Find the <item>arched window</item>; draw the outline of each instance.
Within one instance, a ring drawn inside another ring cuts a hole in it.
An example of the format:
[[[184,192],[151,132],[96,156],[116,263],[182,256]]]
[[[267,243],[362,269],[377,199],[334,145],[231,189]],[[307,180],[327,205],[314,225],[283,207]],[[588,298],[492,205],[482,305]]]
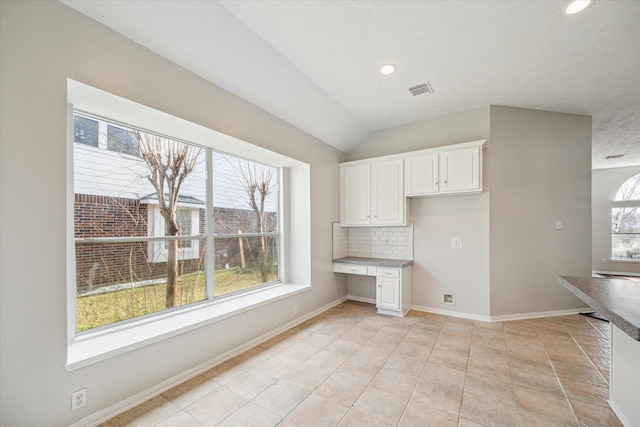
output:
[[[625,260],[640,261],[640,174],[637,174],[624,182],[619,188],[613,203],[612,214],[612,259],[617,260]]]

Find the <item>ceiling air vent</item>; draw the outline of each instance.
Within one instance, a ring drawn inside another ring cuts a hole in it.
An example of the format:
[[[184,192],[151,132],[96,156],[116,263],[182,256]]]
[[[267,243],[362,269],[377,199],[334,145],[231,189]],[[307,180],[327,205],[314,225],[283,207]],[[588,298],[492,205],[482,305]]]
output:
[[[417,96],[428,93],[434,93],[433,89],[428,81],[427,83],[420,84],[409,88],[409,90],[413,95],[414,97]]]

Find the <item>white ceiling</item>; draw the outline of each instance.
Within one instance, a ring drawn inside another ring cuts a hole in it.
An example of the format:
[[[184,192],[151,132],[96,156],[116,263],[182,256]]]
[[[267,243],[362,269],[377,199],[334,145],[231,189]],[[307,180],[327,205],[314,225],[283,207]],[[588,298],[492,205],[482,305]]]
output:
[[[172,61],[346,152],[376,130],[489,105],[505,105],[593,116],[593,168],[640,165],[640,1],[598,0],[579,15],[569,16],[562,12],[568,1],[252,1],[88,1],[62,0],[65,4],[119,32]],[[435,93],[413,97],[407,88],[429,81]],[[381,76],[379,67],[389,61],[399,66],[391,76]],[[606,155],[625,154],[620,160],[603,160]]]

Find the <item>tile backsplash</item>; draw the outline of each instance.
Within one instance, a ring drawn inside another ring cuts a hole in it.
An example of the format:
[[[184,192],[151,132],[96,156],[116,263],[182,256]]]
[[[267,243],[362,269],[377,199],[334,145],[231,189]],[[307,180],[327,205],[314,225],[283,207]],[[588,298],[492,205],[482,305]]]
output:
[[[341,227],[339,223],[333,223],[333,259],[349,256],[396,259],[413,259],[413,224],[403,227]]]

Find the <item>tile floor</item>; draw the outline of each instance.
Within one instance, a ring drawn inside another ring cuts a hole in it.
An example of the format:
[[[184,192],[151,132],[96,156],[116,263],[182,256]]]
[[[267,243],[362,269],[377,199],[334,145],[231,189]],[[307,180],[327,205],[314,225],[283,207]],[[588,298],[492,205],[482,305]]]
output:
[[[518,321],[487,323],[412,311],[405,319],[377,315],[372,304],[345,302],[318,316],[104,423],[103,427],[128,426],[278,426],[282,427],[419,426],[615,426],[622,425],[608,405],[609,325],[605,322],[579,315],[564,316]]]

